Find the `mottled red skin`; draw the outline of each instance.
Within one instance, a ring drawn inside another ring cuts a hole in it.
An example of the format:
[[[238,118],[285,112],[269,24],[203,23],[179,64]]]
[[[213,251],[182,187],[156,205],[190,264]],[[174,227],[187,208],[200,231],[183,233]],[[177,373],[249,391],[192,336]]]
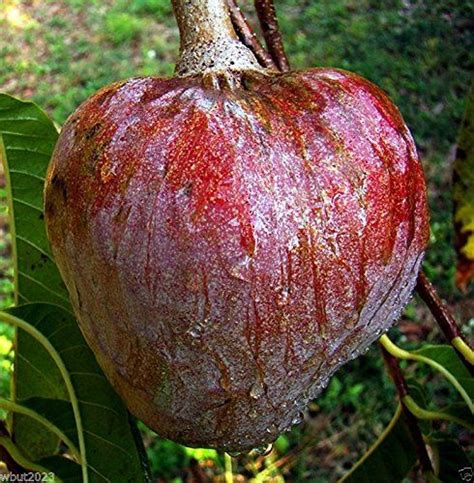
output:
[[[428,221],[424,177],[412,139],[397,109],[378,88],[354,74],[332,69],[314,69],[286,74],[244,76],[242,87],[234,91],[205,88],[201,78],[138,78],[106,87],[90,98],[69,118],[62,132],[50,166],[46,188],[46,218],[49,237],[83,332],[104,370],[132,412],[161,435],[188,445],[215,447],[233,451],[244,450],[267,443],[289,428],[309,398],[316,395],[335,369],[373,342],[398,316],[410,296],[428,236]]]

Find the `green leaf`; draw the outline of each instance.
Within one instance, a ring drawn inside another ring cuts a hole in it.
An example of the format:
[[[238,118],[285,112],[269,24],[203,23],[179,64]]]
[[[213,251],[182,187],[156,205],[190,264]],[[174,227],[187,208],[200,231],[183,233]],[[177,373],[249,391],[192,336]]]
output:
[[[407,404],[406,398],[403,400],[410,410],[414,402],[418,407],[412,412],[418,419],[418,423],[423,433],[427,435],[431,433],[432,429],[431,421],[437,421],[441,420],[451,422],[474,431],[474,421],[471,412],[465,403],[461,402],[451,404],[443,408],[438,409],[428,402],[427,394],[423,386],[412,378],[407,379],[409,396],[413,402],[412,404]]]
[[[72,441],[70,436],[66,432],[72,433],[71,436],[74,437],[74,417],[69,424],[66,424],[66,430],[64,431],[56,424],[47,418],[44,414],[40,414],[34,407],[30,407],[24,403],[19,404],[0,397],[0,407],[16,414],[24,414],[38,422],[44,427],[53,433],[57,435],[59,439],[63,441],[67,446],[70,453],[78,461],[82,460],[76,444]],[[56,404],[53,403],[57,402],[53,400],[51,405],[56,407],[48,408],[48,413],[51,413],[54,409],[58,409]],[[45,402],[44,406],[48,405],[47,402],[52,400],[44,400]],[[58,420],[58,412],[53,416]],[[60,417],[61,424],[64,418]]]
[[[417,351],[407,351],[399,347],[392,342],[388,336],[384,334],[379,341],[387,351],[395,357],[404,360],[411,360],[424,363],[436,370],[446,378],[461,396],[472,413],[474,414],[474,404],[472,398],[473,381],[467,369],[461,362],[454,350],[451,346],[433,345],[426,345]]]
[[[402,481],[409,472],[416,462],[416,453],[414,444],[410,433],[401,415],[401,409],[399,405],[394,416],[389,424],[377,441],[344,477],[339,481],[354,483],[372,483],[375,478],[378,483],[392,483],[395,481]]]
[[[425,387],[412,377],[406,379],[409,394],[418,405],[423,408],[426,408],[428,403],[427,402],[428,396],[426,392]],[[418,424],[423,434],[427,434],[431,433],[432,425],[431,421],[418,420]]]
[[[57,130],[45,114],[34,103],[21,101],[0,93],[0,157],[4,166],[11,223],[12,253],[15,264],[15,285],[16,303],[42,302],[46,304],[31,304],[11,310],[13,314],[25,319],[45,335],[56,348],[67,347],[67,352],[63,356],[75,389],[82,427],[76,435],[71,434],[71,439],[78,443],[83,437],[89,464],[87,468],[90,481],[143,481],[144,461],[140,463],[138,439],[133,437],[132,430],[136,429],[125,408],[103,375],[79,330],[70,306],[67,291],[52,257],[45,231],[43,209],[43,187],[46,170],[58,136]],[[14,401],[24,404],[53,421],[69,435],[74,429],[64,427],[63,422],[71,421],[71,399],[62,375],[49,353],[31,334],[18,329],[15,350],[15,365],[13,395]],[[38,422],[25,415],[15,415],[12,428],[16,446],[27,459],[38,462],[58,453],[59,439]],[[77,417],[74,415],[77,431]],[[50,404],[43,404],[46,399]]]
[[[461,403],[454,403],[437,411],[445,416],[445,420],[450,421],[450,420],[457,424],[459,424],[470,429],[472,431],[474,431],[474,420],[469,410],[465,404]]]
[[[58,304],[70,310],[70,306],[67,291],[52,257],[45,231],[43,209],[43,188],[45,175],[58,135],[53,123],[34,103],[21,101],[0,93],[0,154],[4,167],[7,185],[7,195],[10,209],[13,256],[16,265],[15,276],[15,289],[18,302],[43,301]]]
[[[470,481],[467,479],[462,479],[463,474],[472,476],[472,464],[459,444],[455,441],[447,439],[443,434],[439,434],[432,437],[429,442],[434,454],[438,466],[437,477],[444,483],[457,483],[461,481]]]
[[[474,276],[474,81],[468,97],[464,119],[460,130],[453,173],[453,187],[454,215],[456,238],[455,245],[458,256],[458,261],[456,273],[456,282],[459,288],[465,291]]]
[[[464,365],[451,345],[430,345],[428,344],[413,352],[413,354],[423,356],[435,361],[441,365],[455,377],[459,383],[464,389],[470,398],[474,400],[474,380],[471,376],[468,370]]]
[[[128,414],[121,401],[104,376],[91,351],[86,344],[73,316],[63,308],[51,304],[33,303],[10,309],[8,314],[0,313],[0,319],[5,322],[16,324],[44,347],[43,359],[38,359],[27,353],[22,356],[33,372],[40,376],[54,363],[59,367],[67,389],[65,397],[58,389],[59,396],[48,400],[44,398],[36,398],[18,402],[33,409],[39,414],[49,419],[71,439],[79,447],[83,468],[83,481],[97,482],[108,481],[139,482],[144,481],[142,465],[128,418]],[[50,384],[59,383],[51,379]]]
[[[82,483],[81,467],[70,459],[58,456],[51,456],[43,459],[39,461],[40,465],[49,471],[50,471],[61,480],[68,483]]]
[[[24,468],[33,471],[40,472],[47,472],[46,468],[25,458],[21,451],[17,447],[10,438],[0,435],[0,446],[4,448],[7,452],[10,457],[19,465]],[[3,471],[2,473],[0,475],[3,475]]]
[[[51,120],[33,103],[21,101],[0,93],[0,157],[4,167],[7,196],[10,214],[10,225],[12,244],[12,256],[15,267],[15,303],[38,301],[56,303],[71,311],[66,290],[52,256],[47,239],[43,218],[43,188],[45,173],[57,139],[58,133]],[[55,364],[46,369],[40,378],[32,372],[23,358],[23,354],[31,354],[35,360],[44,356],[44,350],[26,334],[18,332],[16,342],[13,400],[33,397],[65,397],[65,387],[57,382],[62,380]],[[30,460],[54,454],[58,447],[59,440],[36,422],[22,415],[13,415],[13,428],[16,444]]]

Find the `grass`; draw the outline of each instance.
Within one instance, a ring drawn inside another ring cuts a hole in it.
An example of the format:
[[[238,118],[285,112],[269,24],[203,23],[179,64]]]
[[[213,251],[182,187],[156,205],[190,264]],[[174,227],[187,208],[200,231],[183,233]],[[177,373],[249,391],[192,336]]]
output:
[[[292,65],[297,69],[312,66],[335,66],[360,73],[384,88],[399,107],[412,131],[422,157],[428,181],[431,212],[431,245],[425,261],[425,269],[464,323],[469,320],[472,307],[455,289],[453,283],[455,255],[452,245],[451,159],[473,65],[473,35],[470,26],[474,4],[463,0],[440,1],[357,0],[277,0],[276,4]],[[178,35],[169,0],[4,0],[0,6],[0,85],[3,91],[16,96],[35,100],[60,126],[74,109],[97,89],[116,80],[133,76],[172,75],[178,50]],[[303,424],[278,439],[270,456],[266,458],[256,455],[244,456],[235,464],[235,473],[249,479],[267,467],[276,480],[328,482],[343,474],[370,445],[389,421],[395,408],[393,386],[385,374],[377,347],[372,347],[368,354],[343,367],[332,380],[324,394],[310,405]],[[146,428],[141,427],[154,475],[166,481],[184,481],[196,459],[207,476],[223,475],[224,467],[223,457],[214,451],[190,449],[158,438]],[[0,193],[0,309],[12,304],[12,281],[4,191]],[[427,336],[432,341],[439,340],[431,319],[424,308],[415,300],[408,308],[399,329],[393,331],[396,340],[407,341],[407,327],[416,320],[415,344]],[[12,330],[0,324],[0,397],[8,394],[12,360]],[[417,380],[428,387],[434,401],[450,400],[450,393],[437,390],[430,373],[417,371]],[[251,0],[240,2],[247,12],[251,11]],[[464,330],[474,330],[473,320]],[[273,471],[275,463],[283,465]]]

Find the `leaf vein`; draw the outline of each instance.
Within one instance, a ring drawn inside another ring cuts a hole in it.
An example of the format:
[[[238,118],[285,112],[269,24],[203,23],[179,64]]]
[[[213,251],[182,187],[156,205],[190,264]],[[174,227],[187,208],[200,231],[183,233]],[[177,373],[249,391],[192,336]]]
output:
[[[43,212],[42,208],[40,208],[28,202],[18,198],[14,197],[12,197],[12,199],[13,201],[24,205],[41,213]]]
[[[124,453],[129,457],[129,453],[122,447],[111,441],[104,438],[96,433],[93,432],[86,429],[84,429],[84,433],[86,433],[100,440],[101,440],[109,445],[118,449]]]
[[[38,280],[32,277],[24,272],[20,270],[19,269],[18,273],[25,278],[35,283],[40,286],[47,291],[55,295],[59,298],[69,303],[68,299],[57,292],[51,289]]]
[[[45,256],[52,262],[54,263],[54,261],[51,256],[47,252],[30,240],[22,236],[17,234],[16,237],[18,239],[29,245]]]
[[[26,176],[34,178],[44,182],[45,180],[45,178],[35,174],[20,170],[12,169],[10,169],[10,173],[20,174]]]

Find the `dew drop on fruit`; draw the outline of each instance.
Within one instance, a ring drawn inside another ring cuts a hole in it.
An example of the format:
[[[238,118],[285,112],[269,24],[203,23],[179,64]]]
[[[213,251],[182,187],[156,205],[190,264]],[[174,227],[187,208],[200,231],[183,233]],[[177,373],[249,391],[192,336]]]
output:
[[[302,423],[304,419],[304,414],[301,412],[300,412],[293,418],[292,423],[292,425],[298,425]]]
[[[289,293],[287,289],[279,290],[276,298],[276,302],[277,306],[282,307],[283,307],[288,304],[289,300]]]
[[[269,433],[274,433],[276,430],[277,429],[275,425],[273,423],[272,425],[266,428],[266,432]]]
[[[270,454],[273,448],[273,444],[271,443],[266,445],[265,445],[255,448],[253,451],[259,455],[264,456],[266,456]]]
[[[257,418],[258,414],[257,410],[253,409],[252,409],[249,414],[249,416],[253,419]]]
[[[186,333],[192,337],[193,341],[193,342],[197,342],[202,336],[205,328],[208,323],[209,322],[207,318],[206,319],[198,321],[198,322],[190,327],[186,332]]]
[[[240,456],[244,453],[241,452],[238,452],[228,451],[227,454],[232,457],[235,458]]]
[[[249,395],[254,399],[257,399],[261,397],[264,393],[264,389],[263,386],[259,380],[252,385]]]

